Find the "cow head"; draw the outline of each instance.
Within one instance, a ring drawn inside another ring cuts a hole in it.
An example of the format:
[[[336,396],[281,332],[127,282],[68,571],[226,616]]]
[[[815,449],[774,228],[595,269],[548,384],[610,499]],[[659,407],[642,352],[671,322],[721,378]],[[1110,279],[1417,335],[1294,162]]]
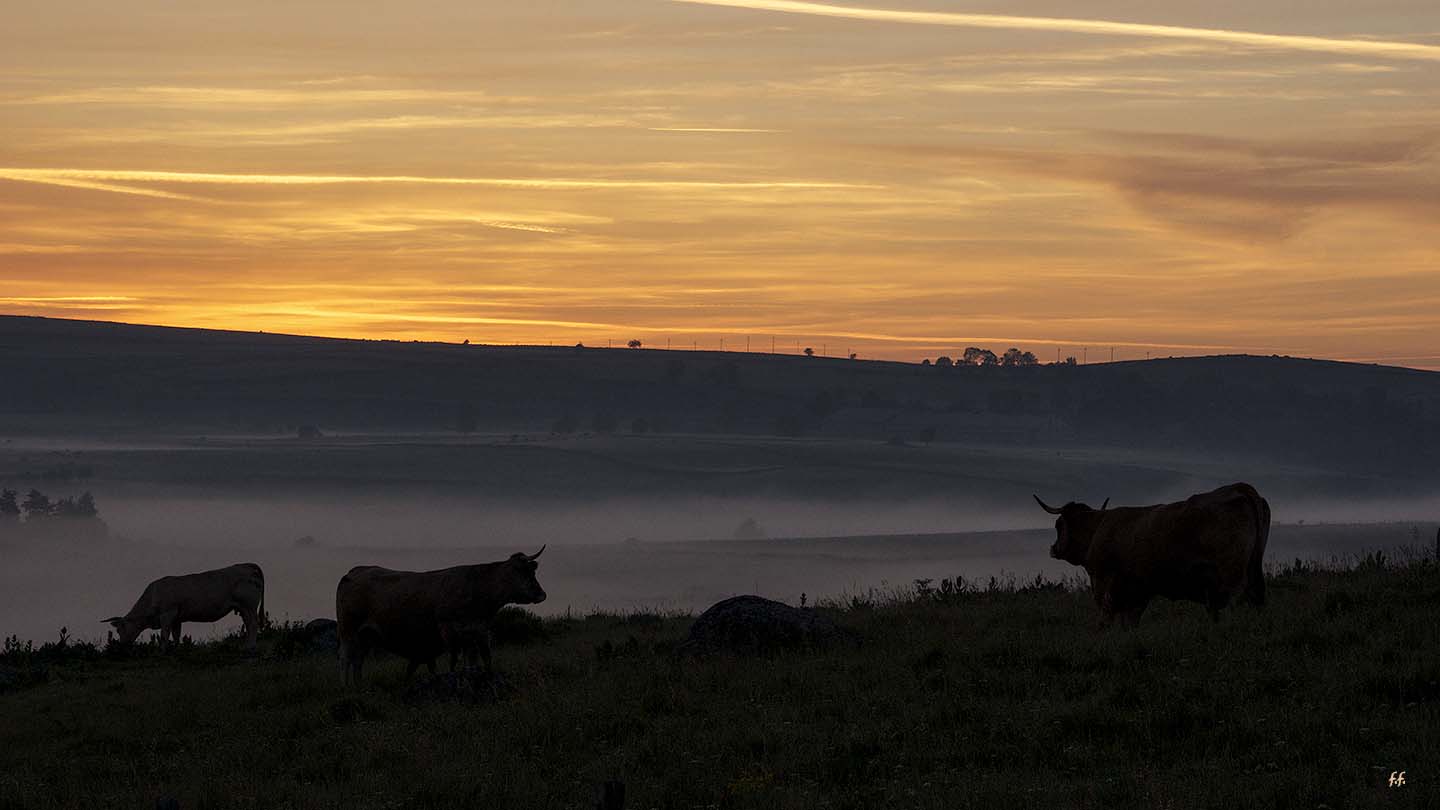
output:
[[[536,574],[538,567],[537,559],[546,547],[542,546],[541,550],[532,555],[517,552],[507,560],[503,570],[503,586],[507,603],[524,604],[535,604],[545,601],[547,594],[537,581]]]
[[[1056,522],[1057,539],[1050,549],[1050,556],[1079,566],[1085,562],[1092,537],[1099,522],[1096,518],[1107,508],[1109,499],[1107,498],[1099,511],[1084,503],[1070,502],[1059,508],[1051,507],[1036,495],[1035,500],[1047,513],[1058,516]]]
[[[133,643],[140,633],[147,629],[146,623],[142,619],[127,617],[112,617],[102,621],[111,625],[116,632],[119,643],[127,645]]]

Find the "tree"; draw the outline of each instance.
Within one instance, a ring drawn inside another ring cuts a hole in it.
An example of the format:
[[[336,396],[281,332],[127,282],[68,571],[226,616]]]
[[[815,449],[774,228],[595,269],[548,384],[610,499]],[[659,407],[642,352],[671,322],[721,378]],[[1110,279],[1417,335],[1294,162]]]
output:
[[[1010,367],[1020,365],[1021,358],[1023,354],[1018,348],[1012,347],[1005,351],[1000,360],[1002,366]]]
[[[921,364],[921,365],[927,367],[931,366],[931,362],[929,358],[923,358]]]
[[[23,505],[27,521],[37,518],[49,517],[55,508],[48,497],[36,489],[32,489],[28,493]]]
[[[17,491],[7,489],[0,492],[0,522],[9,522],[18,521],[20,514],[20,507],[17,500]]]
[[[642,347],[642,341],[639,339],[630,339],[627,344],[628,347],[632,349],[638,349]]]
[[[1033,366],[1038,364],[1038,358],[1031,352],[1027,351],[1022,354],[1020,361],[1020,365],[1025,366]]]
[[[953,367],[954,364],[952,360],[949,356],[940,356],[934,361],[934,366],[940,368],[948,368]]]
[[[814,350],[810,347],[806,347],[804,350],[804,354],[808,357],[814,357]]]
[[[852,352],[848,355],[848,359],[853,360],[857,360],[857,354]]]
[[[79,498],[77,502],[77,511],[79,516],[84,517],[98,517],[98,510],[93,496],[89,491],[85,491]]]
[[[998,365],[998,358],[991,350],[982,350],[979,359],[979,365],[984,366],[993,366]]]
[[[974,346],[965,348],[962,358],[964,365],[980,365],[982,356],[986,351],[982,349]]]
[[[1067,356],[1064,361],[1062,365],[1070,366],[1074,366],[1078,365],[1078,359],[1074,356]]]

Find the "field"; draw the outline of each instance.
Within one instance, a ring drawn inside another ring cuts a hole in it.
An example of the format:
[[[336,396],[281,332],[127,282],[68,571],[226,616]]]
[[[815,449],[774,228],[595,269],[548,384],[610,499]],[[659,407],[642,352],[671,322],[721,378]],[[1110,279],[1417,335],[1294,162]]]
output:
[[[407,697],[399,661],[374,667],[366,690],[344,691],[332,655],[297,652],[283,627],[266,633],[259,658],[245,657],[230,639],[161,655],[143,646],[127,657],[82,647],[5,653],[13,689],[0,696],[0,809],[142,807],[172,796],[185,808],[588,808],[603,781],[623,780],[631,808],[1118,807],[1432,807],[1440,774],[1440,566],[1417,555],[1397,564],[1377,554],[1346,570],[1291,566],[1270,571],[1270,602],[1262,612],[1234,607],[1213,625],[1199,606],[1159,602],[1135,631],[1102,627],[1087,590],[1048,584],[982,583],[953,594],[892,589],[820,608],[860,635],[859,646],[785,652],[769,658],[675,656],[690,617],[636,613],[510,621],[498,651],[499,699],[475,702]],[[1407,782],[1390,788],[1389,775],[1402,770]]]

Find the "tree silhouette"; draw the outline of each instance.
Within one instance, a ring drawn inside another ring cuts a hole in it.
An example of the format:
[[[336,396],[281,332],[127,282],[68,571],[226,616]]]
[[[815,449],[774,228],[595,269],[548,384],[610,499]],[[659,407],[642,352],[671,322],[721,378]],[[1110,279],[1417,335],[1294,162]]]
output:
[[[36,489],[32,489],[27,494],[23,507],[27,520],[49,517],[53,511],[54,506],[48,497]]]
[[[986,350],[974,346],[965,348],[962,358],[964,365],[980,365],[982,357]]]
[[[814,357],[814,350],[810,347],[806,347],[804,350],[804,354],[808,357]]]
[[[17,491],[7,489],[0,492],[0,522],[9,522],[18,521],[20,514],[20,507],[17,500]]]
[[[1001,365],[1008,367],[1020,365],[1023,354],[1018,348],[1012,347],[1005,351],[1000,360]]]
[[[1026,351],[1021,356],[1019,364],[1023,366],[1033,366],[1038,364],[1038,358],[1033,353]]]
[[[982,350],[979,356],[979,365],[986,366],[993,366],[998,365],[998,359],[994,352],[987,350]]]
[[[934,366],[942,368],[949,368],[954,365],[953,360],[948,356],[940,356],[934,361]]]
[[[627,344],[628,347],[632,349],[638,349],[642,347],[642,341],[639,339],[630,339]]]

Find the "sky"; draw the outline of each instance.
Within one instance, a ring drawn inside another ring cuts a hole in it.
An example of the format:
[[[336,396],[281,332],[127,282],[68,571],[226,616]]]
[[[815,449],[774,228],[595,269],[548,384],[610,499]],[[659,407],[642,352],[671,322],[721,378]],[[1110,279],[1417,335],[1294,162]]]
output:
[[[1098,360],[1238,352],[1314,356],[1440,369],[1440,5],[1431,0],[1047,0],[859,0],[833,4],[766,0],[418,0],[414,2],[8,1],[0,39],[0,313],[372,338],[604,345],[636,338],[656,346],[796,351],[914,360],[978,346]]]

